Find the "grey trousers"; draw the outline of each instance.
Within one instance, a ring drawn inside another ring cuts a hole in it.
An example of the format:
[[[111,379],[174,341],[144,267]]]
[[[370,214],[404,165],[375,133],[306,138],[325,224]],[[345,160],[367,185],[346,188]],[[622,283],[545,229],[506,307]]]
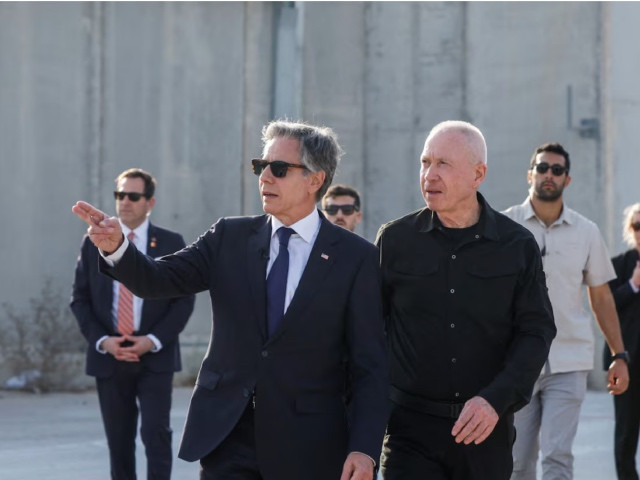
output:
[[[536,382],[530,403],[515,414],[516,441],[513,448],[514,468],[511,480],[536,480],[536,468],[539,450],[541,452],[542,480],[569,480],[573,478],[573,461],[572,446],[577,430],[581,406],[586,394],[587,371],[550,374],[542,374]]]

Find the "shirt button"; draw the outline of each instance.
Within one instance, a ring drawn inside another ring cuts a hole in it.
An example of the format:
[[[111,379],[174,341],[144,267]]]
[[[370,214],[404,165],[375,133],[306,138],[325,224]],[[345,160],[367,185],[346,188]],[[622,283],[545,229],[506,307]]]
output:
[[[452,259],[456,259],[456,255],[454,253],[451,257]]]
[[[452,358],[451,361],[452,363],[456,363],[457,359],[456,361],[456,358]]]
[[[450,293],[453,293],[451,294],[455,293],[455,289],[450,289]]]
[[[477,233],[475,236],[475,239],[479,239],[480,237]]]
[[[262,351],[261,354],[261,356],[264,358],[268,357],[269,354],[268,351],[264,350],[266,351]]]
[[[457,397],[461,396],[460,395],[459,392],[455,392],[454,396]]]
[[[452,329],[455,328],[455,324],[453,323],[452,322],[450,326]]]

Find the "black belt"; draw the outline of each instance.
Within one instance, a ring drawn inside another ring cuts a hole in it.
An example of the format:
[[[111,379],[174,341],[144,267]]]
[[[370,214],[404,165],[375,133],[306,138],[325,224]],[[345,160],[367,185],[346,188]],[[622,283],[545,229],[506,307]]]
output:
[[[423,413],[440,417],[456,419],[458,418],[464,406],[464,403],[452,403],[432,401],[415,395],[409,394],[398,389],[390,385],[390,398],[393,402],[410,409]]]

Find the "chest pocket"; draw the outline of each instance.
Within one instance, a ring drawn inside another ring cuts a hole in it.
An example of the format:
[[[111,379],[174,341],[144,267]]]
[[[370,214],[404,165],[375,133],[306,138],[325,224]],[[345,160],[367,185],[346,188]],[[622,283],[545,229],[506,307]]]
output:
[[[496,320],[508,320],[518,281],[519,270],[517,265],[510,264],[497,260],[484,259],[467,267],[467,272],[470,277],[470,283],[468,289],[465,293],[465,300],[468,299],[470,307],[474,309],[480,316],[486,316]]]
[[[389,293],[391,308],[400,314],[415,318],[427,319],[437,312],[437,305],[426,300],[430,298],[440,298],[444,291],[445,287],[437,260],[432,256],[423,256],[412,259],[403,259],[392,262],[385,273],[388,277],[385,283],[391,286]]]

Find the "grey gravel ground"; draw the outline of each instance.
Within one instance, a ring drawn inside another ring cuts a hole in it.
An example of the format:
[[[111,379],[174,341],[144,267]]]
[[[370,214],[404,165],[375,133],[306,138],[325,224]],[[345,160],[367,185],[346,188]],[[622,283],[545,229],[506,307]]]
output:
[[[108,453],[100,419],[97,397],[94,391],[79,393],[60,393],[41,395],[16,392],[0,391],[0,480],[108,480]],[[583,407],[578,433],[574,446],[576,480],[602,480],[615,479],[612,451],[613,425],[613,407],[611,398],[606,392],[589,391]],[[187,388],[176,388],[174,392],[172,415],[174,452],[176,452],[183,426],[191,390]],[[173,480],[198,480],[198,464],[185,462],[176,458],[174,462]],[[142,444],[138,442],[138,476],[141,480],[147,477]]]

